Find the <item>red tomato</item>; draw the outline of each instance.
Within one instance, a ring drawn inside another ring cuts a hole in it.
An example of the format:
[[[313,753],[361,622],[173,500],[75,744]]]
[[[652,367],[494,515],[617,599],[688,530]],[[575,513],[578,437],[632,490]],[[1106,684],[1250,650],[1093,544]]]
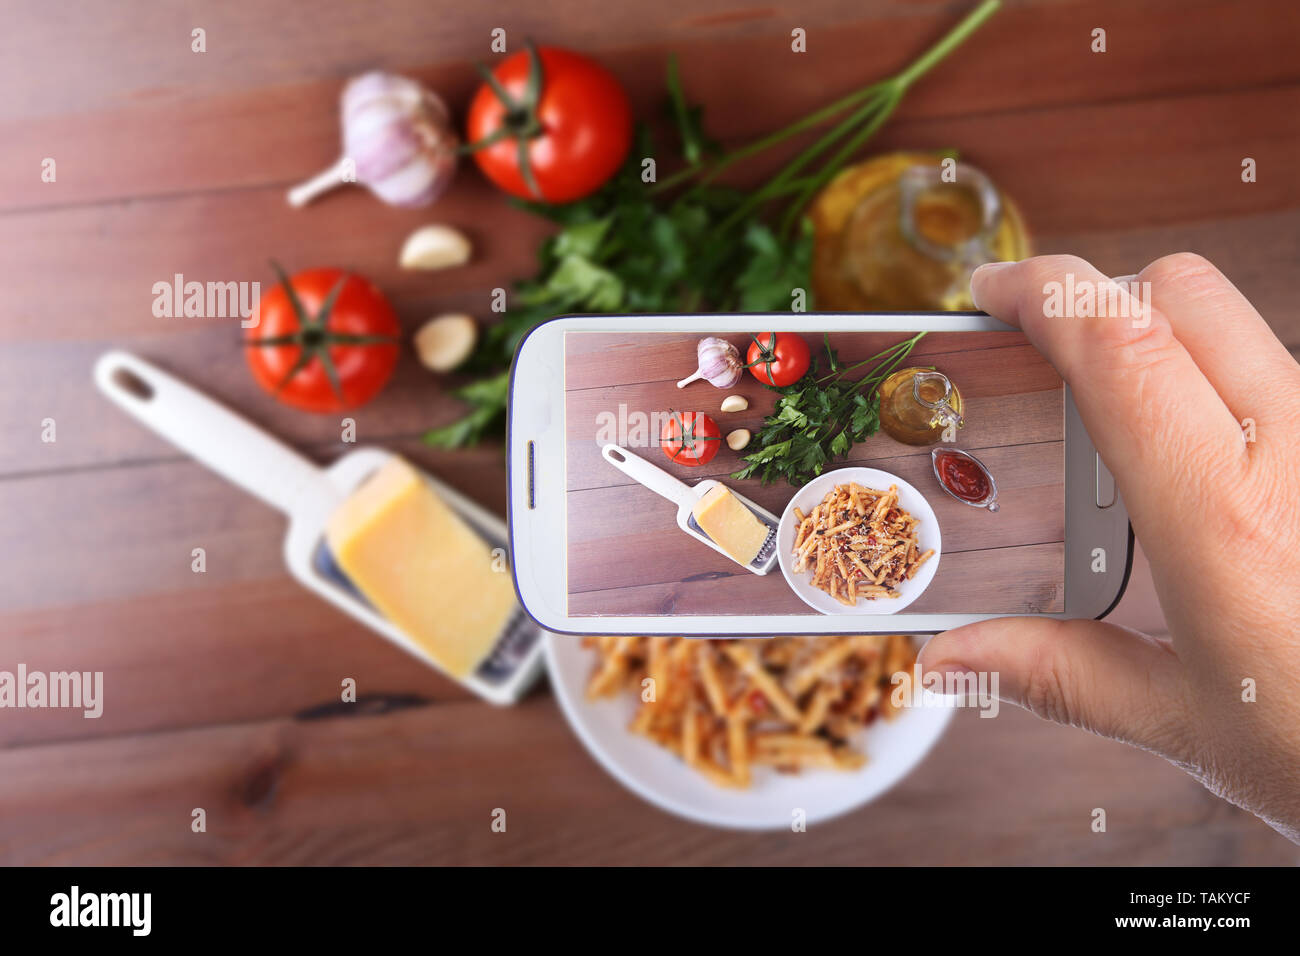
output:
[[[380,291],[365,278],[333,268],[316,268],[285,278],[259,300],[255,324],[247,329],[245,342],[248,361],[257,384],[286,404],[315,413],[332,413],[359,406],[373,398],[390,378],[397,361],[401,329],[395,313]],[[301,323],[294,305],[295,299],[309,322]],[[336,296],[328,309],[325,302],[336,289]]]
[[[492,74],[510,102],[504,102],[490,83],[480,87],[470,105],[466,139],[482,172],[499,187],[514,196],[553,203],[571,202],[595,191],[618,170],[631,147],[633,125],[631,108],[625,92],[611,72],[592,59],[560,48],[530,48],[500,62]],[[531,76],[535,55],[540,57],[540,87],[534,91]],[[521,168],[521,140],[525,142],[526,170]]]
[[[747,352],[746,365],[757,379],[765,384],[782,387],[795,383],[807,372],[811,361],[809,348],[802,336],[787,332],[770,332],[757,334]]]
[[[721,443],[720,431],[712,418],[706,414],[695,412],[673,413],[661,429],[661,446],[669,459],[676,463],[691,467],[703,465],[715,456]]]

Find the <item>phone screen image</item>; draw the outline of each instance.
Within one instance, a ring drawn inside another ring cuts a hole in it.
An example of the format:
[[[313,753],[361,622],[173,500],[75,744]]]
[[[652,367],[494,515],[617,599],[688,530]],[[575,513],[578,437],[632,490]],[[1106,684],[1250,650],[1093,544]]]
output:
[[[886,535],[911,526],[914,541],[925,541],[930,511],[942,538],[931,580],[906,605],[908,613],[1040,614],[1062,612],[1065,603],[1065,390],[1060,376],[1020,333],[1012,331],[927,332],[896,367],[895,389],[883,402],[874,386],[862,389],[861,415],[885,418],[890,425],[857,442],[841,439],[846,453],[823,463],[820,485],[840,494],[806,529],[784,540],[785,565],[762,575],[701,541],[681,526],[678,506],[606,459],[601,450],[615,444],[689,487],[709,479],[779,519],[816,472],[796,461],[773,481],[736,476],[763,447],[763,435],[782,395],[746,368],[734,384],[719,388],[702,378],[678,388],[696,369],[699,339],[714,334],[734,346],[744,364],[752,336],[703,332],[564,332],[564,353],[566,601],[570,617],[818,615],[786,577],[798,563],[794,542],[813,548],[809,535],[849,526],[854,507],[870,516],[879,488],[841,486],[827,476],[846,468],[872,468],[911,487],[907,494],[881,506],[882,525],[864,523],[842,533],[842,553],[789,575],[827,590],[839,604],[890,614],[889,582],[873,587],[871,557],[894,545]],[[842,429],[846,419],[817,416],[826,375],[851,383],[878,366],[865,360],[917,334],[909,331],[823,332],[800,332],[815,364],[811,375],[792,387],[804,393],[787,413],[795,426]],[[995,510],[961,499],[972,498],[970,480],[995,485]],[[980,474],[944,469],[965,456],[944,456],[951,449],[973,456]],[[744,429],[752,435],[747,446],[733,451],[726,438]],[[931,409],[935,401],[961,416],[960,428]],[[722,411],[724,399],[744,398],[742,410]],[[912,565],[923,551],[899,544]],[[792,452],[808,451],[808,443],[795,442]],[[881,544],[870,531],[886,527]],[[812,519],[810,503],[798,513]]]

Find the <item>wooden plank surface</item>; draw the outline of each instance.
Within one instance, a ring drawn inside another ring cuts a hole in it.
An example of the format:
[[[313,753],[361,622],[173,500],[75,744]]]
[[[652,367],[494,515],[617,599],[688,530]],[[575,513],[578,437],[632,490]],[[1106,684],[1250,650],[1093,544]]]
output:
[[[685,86],[712,108],[709,126],[723,140],[754,137],[803,115],[807,108],[901,68],[972,5],[943,2],[854,4],[843,0],[773,3],[758,7],[674,0],[610,18],[600,0],[562,0],[552,11],[502,10],[489,2],[447,17],[445,5],[383,0],[400,14],[367,16],[362,28],[337,4],[327,4],[322,24],[299,22],[291,0],[260,4],[257,16],[282,28],[259,30],[246,23],[219,25],[242,15],[210,7],[191,17],[138,12],[149,0],[130,0],[110,19],[81,18],[75,31],[42,0],[22,0],[28,10],[4,36],[0,72],[12,93],[0,114],[0,133],[13,145],[0,169],[0,209],[292,184],[338,156],[337,99],[341,77],[364,68],[396,68],[427,81],[459,109],[477,84],[471,60],[488,58],[489,30],[506,24],[516,38],[530,35],[595,50],[620,74],[642,116],[654,115],[660,106],[665,49],[680,51]],[[1294,6],[1274,0],[1255,15],[1269,26],[1246,26],[1234,1],[1111,3],[1038,3],[1010,4],[997,16],[997,29],[979,32],[908,98],[908,119],[960,120],[969,114],[1057,114],[1059,132],[1100,131],[1073,108],[1119,110],[1106,125],[1141,138],[1151,127],[1131,125],[1129,107],[1168,117],[1164,131],[1233,149],[1227,128],[1179,123],[1176,102],[1205,93],[1277,87],[1277,95],[1294,97],[1300,74],[1293,47],[1300,26]],[[1228,128],[1247,129],[1268,111],[1267,98],[1244,112],[1230,91],[1217,98]],[[41,58],[54,42],[72,67],[58,84],[40,83]],[[40,157],[68,160],[68,176],[54,186],[40,182]],[[1297,127],[1275,113],[1280,134],[1267,155],[1279,158]],[[1104,20],[1112,40],[1105,55],[1090,53],[1091,31]],[[208,53],[190,52],[190,29],[210,20]],[[798,25],[811,32],[808,54],[792,54],[789,30]],[[1158,152],[1124,155],[1124,164],[1156,162]],[[293,33],[302,35],[296,56],[286,57]],[[710,22],[710,6],[731,8]],[[1261,180],[1259,192],[1287,189]],[[1053,153],[1066,156],[1068,143],[1056,143]],[[1181,188],[1180,177],[1168,177],[1167,188]],[[348,33],[329,34],[331,21]],[[306,52],[323,47],[321,60]]]
[[[802,865],[1040,864],[1047,861],[1103,865],[1298,864],[1300,851],[1261,822],[1217,799],[1181,772],[1148,754],[1006,709],[992,720],[961,710],[929,759],[897,788],[862,809],[799,833],[760,834],[715,830],[668,817],[638,800],[597,768],[544,694],[511,711],[456,702],[404,708],[374,716],[274,720],[25,748],[4,753],[5,784],[0,792],[0,859],[13,864],[367,864]],[[191,832],[191,811],[198,806],[207,812],[207,833]],[[1108,811],[1107,833],[1091,832],[1095,807]],[[493,812],[506,812],[506,832],[492,832]]]
[[[284,206],[283,189],[335,158],[338,90],[362,68],[398,69],[434,83],[459,116],[492,27],[588,50],[616,70],[643,116],[658,111],[666,52],[679,52],[684,84],[724,143],[739,143],[906,62],[969,7],[955,2],[668,0],[618,11],[594,0],[561,0],[535,7],[401,0],[317,3],[305,18],[297,2],[160,6],[147,0],[101,4],[16,0],[0,37],[0,383],[0,667],[103,669],[107,704],[99,721],[55,711],[0,712],[0,863],[334,862],[799,863],[924,862],[1297,863],[1294,847],[1151,756],[1007,711],[991,722],[965,712],[920,772],[870,808],[802,835],[758,836],[706,830],[668,818],[619,788],[586,755],[543,690],[513,711],[488,708],[302,591],[277,563],[284,524],[111,408],[90,385],[90,365],[105,347],[129,347],[198,385],[324,464],[345,450],[338,420],[286,411],[252,385],[229,321],[153,319],[151,285],[179,272],[194,280],[271,281],[268,257],[298,268],[335,262],[369,274],[388,293],[408,331],[437,311],[467,311],[487,321],[490,291],[530,272],[545,224],[505,205],[467,164],[450,196],[431,211],[394,211],[351,189],[298,213]],[[872,148],[955,147],[1012,191],[1043,250],[1079,252],[1113,275],[1132,272],[1160,254],[1191,248],[1218,261],[1294,351],[1300,348],[1295,272],[1300,260],[1300,183],[1284,171],[1300,149],[1300,8],[1289,0],[1129,2],[1014,2],[912,93]],[[388,390],[356,415],[360,441],[397,448],[481,502],[502,511],[504,476],[500,448],[436,454],[418,446],[419,433],[456,417],[460,405],[406,353]],[[465,228],[477,248],[469,267],[432,276],[399,271],[395,254],[409,229],[432,220]],[[1159,631],[1163,623],[1141,555],[1116,619]],[[338,683],[356,677],[369,717],[338,709]],[[1123,825],[1091,835],[1086,813],[1101,804]],[[487,815],[499,804],[510,807],[510,835],[490,835]],[[206,838],[189,832],[189,811],[204,804],[214,819]],[[809,29],[809,54],[791,61],[789,30]],[[1106,55],[1089,53],[1090,30],[1102,24],[1110,36]],[[1260,182],[1240,183],[1241,157],[1258,159]],[[209,571],[189,572],[189,551],[207,547]],[[781,158],[776,154],[737,176],[752,183]],[[208,53],[189,51],[194,26],[208,30]],[[58,182],[40,182],[42,158],[58,160]],[[57,443],[39,441],[44,418],[58,421]]]
[[[620,444],[687,484],[714,477],[780,517],[795,492],[787,483],[765,486],[757,479],[732,479],[742,457],[722,443],[709,463],[692,467],[668,460],[659,447],[659,421],[671,410],[709,413],[724,434],[741,426],[756,432],[774,407],[776,394],[747,372],[734,387],[720,390],[702,382],[678,390],[675,383],[695,369],[697,339],[710,331],[703,325],[697,334],[569,332],[565,341],[566,525],[570,613],[601,616],[689,615],[817,615],[788,585],[779,571],[758,577],[683,533],[677,525],[676,507],[602,459],[603,443]],[[945,495],[934,476],[929,446],[907,446],[881,431],[826,468],[869,467],[888,472],[919,490],[933,509],[942,535],[942,551],[935,579],[908,609],[918,613],[1024,613],[1060,611],[1064,605],[1064,391],[1058,375],[1020,333],[927,333],[904,365],[932,366],[949,377],[963,397],[965,422],[954,445],[980,457],[997,481],[1001,510],[995,515]],[[865,360],[906,337],[896,333],[832,333],[828,340],[846,366]],[[743,394],[751,403],[743,413],[721,413],[717,406],[727,394]],[[804,336],[826,367],[814,315]],[[732,334],[732,343],[743,348],[743,338]]]

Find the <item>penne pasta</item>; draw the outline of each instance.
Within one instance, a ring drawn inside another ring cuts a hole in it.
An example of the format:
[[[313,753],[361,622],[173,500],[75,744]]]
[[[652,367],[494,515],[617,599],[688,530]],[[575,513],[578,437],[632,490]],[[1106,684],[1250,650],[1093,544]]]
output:
[[[920,521],[898,506],[897,485],[882,491],[851,483],[834,487],[806,517],[796,511],[800,522],[795,538],[792,567],[795,572],[806,572],[812,564],[811,584],[847,606],[856,606],[859,599],[873,600],[898,596],[897,586],[914,576],[917,570],[933,553],[932,549],[922,553],[916,536]]]
[[[629,728],[679,756],[684,763],[719,787],[744,788],[756,784],[755,769],[792,773],[818,769],[844,771],[861,767],[867,761],[856,740],[865,724],[897,713],[889,698],[891,670],[911,669],[916,652],[906,635],[865,635],[840,637],[721,641],[678,638],[586,638],[583,643],[597,655],[587,688],[589,696],[609,697],[619,693],[636,693],[639,703]],[[644,695],[643,680],[656,678],[655,694]]]

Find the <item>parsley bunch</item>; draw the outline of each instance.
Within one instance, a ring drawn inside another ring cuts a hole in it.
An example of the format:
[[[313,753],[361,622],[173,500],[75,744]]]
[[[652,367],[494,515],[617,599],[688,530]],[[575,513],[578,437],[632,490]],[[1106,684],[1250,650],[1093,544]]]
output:
[[[538,275],[518,283],[511,307],[497,324],[487,330],[467,369],[489,375],[454,392],[471,407],[465,418],[425,434],[425,442],[442,448],[472,444],[501,427],[506,405],[509,361],[520,340],[531,328],[555,315],[575,313],[780,312],[790,310],[793,290],[809,288],[812,252],[811,229],[807,226],[783,238],[761,219],[761,209],[745,208],[753,196],[729,187],[709,185],[682,193],[670,201],[641,180],[641,157],[655,155],[649,132],[638,130],[639,145],[623,169],[593,196],[561,206],[520,201],[520,205],[559,224],[559,231],[540,246]],[[712,146],[695,127],[688,126],[680,131],[684,156],[700,155]],[[682,107],[687,123],[698,123],[698,112]],[[672,100],[681,101],[670,70]]]
[[[675,58],[669,58],[667,112],[675,127],[682,168],[657,183],[642,181],[643,158],[657,155],[649,133],[642,127],[625,167],[591,197],[565,205],[523,202],[517,204],[558,224],[558,232],[541,244],[537,275],[517,284],[516,296],[502,321],[486,332],[466,369],[483,377],[453,392],[470,406],[462,420],[426,433],[423,440],[437,447],[460,447],[502,431],[508,393],[508,367],[517,344],[532,327],[556,315],[574,313],[773,312],[790,310],[795,289],[809,290],[812,254],[812,228],[803,213],[809,202],[887,120],[912,84],[956,48],[1000,7],[1000,0],[986,0],[903,72],[853,92],[779,130],[724,155],[703,130],[700,107],[687,104],[678,79]],[[717,177],[737,163],[834,119],[835,123],[758,188],[747,192],[718,184]]]
[[[862,361],[843,368],[824,334],[824,345],[829,371],[820,375],[816,356],[801,381],[785,387],[772,389],[780,394],[772,414],[766,417],[755,439],[758,449],[743,458],[748,464],[730,476],[735,479],[758,478],[765,484],[784,479],[797,488],[821,474],[828,462],[845,457],[852,446],[874,434],[879,428],[879,385],[902,364],[925,332],[921,332]],[[873,365],[860,379],[850,379],[847,375],[867,365]]]

